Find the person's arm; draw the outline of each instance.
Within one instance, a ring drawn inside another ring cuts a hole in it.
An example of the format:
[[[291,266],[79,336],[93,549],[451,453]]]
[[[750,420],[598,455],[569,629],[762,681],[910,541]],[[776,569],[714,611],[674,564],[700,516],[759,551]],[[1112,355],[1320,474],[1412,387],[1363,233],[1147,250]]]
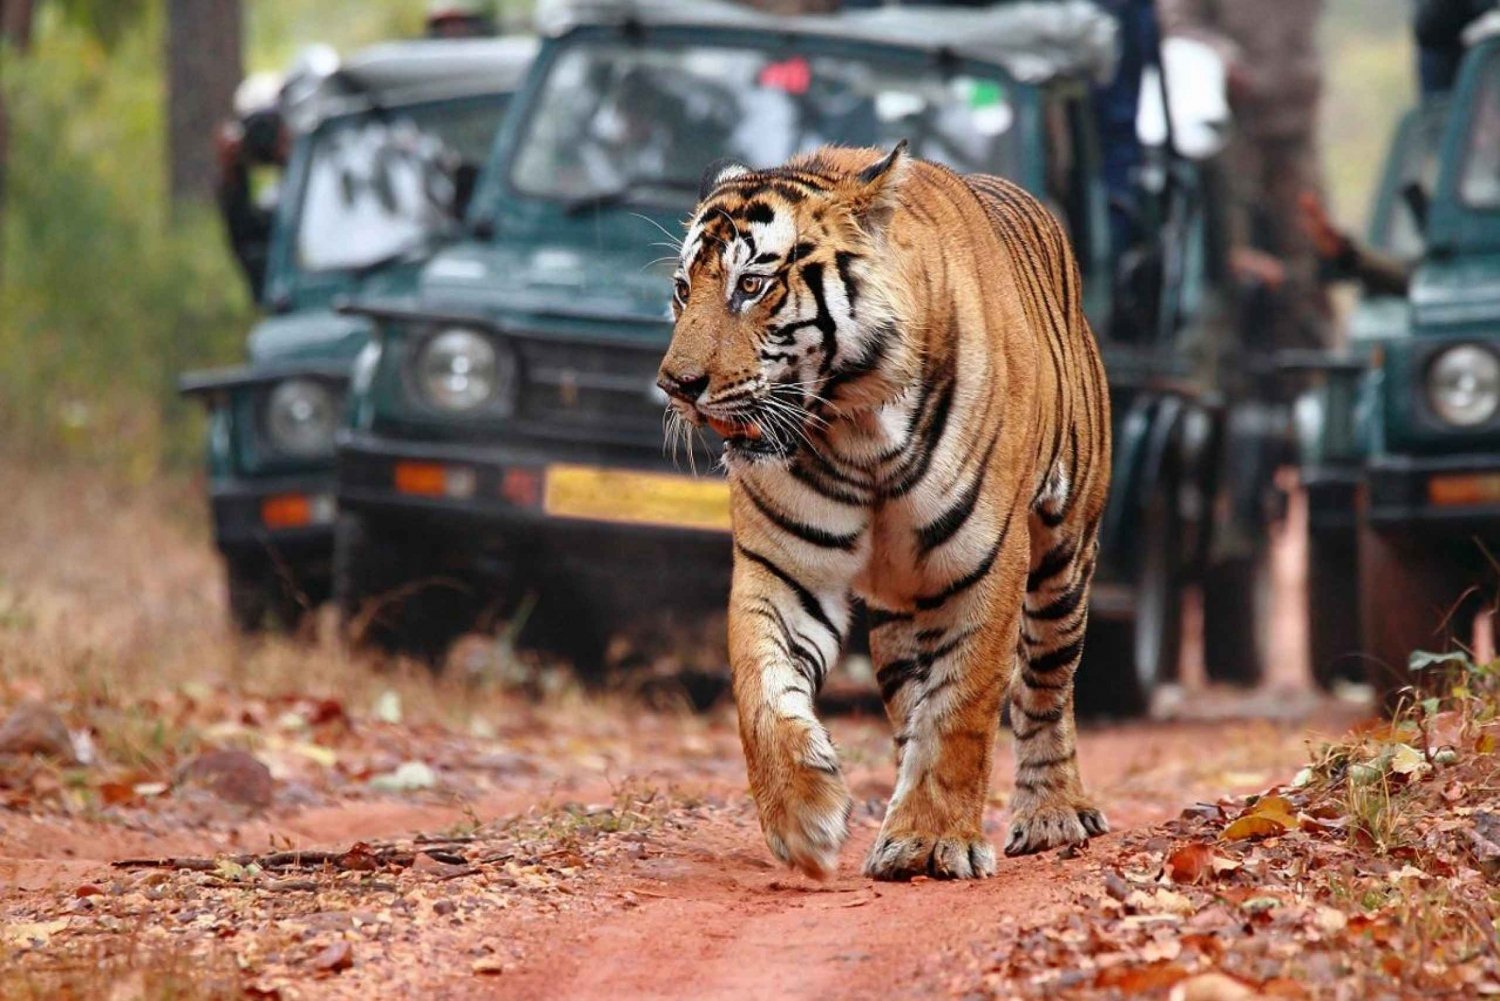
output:
[[[1228,65],[1237,64],[1241,58],[1241,52],[1238,46],[1222,31],[1210,9],[1212,5],[1205,0],[1155,0],[1161,36],[1177,36],[1195,39],[1212,47]]]
[[[1398,258],[1362,244],[1333,225],[1320,198],[1312,192],[1304,192],[1299,199],[1300,222],[1320,261],[1333,280],[1356,280],[1367,294],[1405,296],[1408,290],[1412,267]]]
[[[1444,49],[1461,47],[1463,30],[1487,11],[1495,7],[1495,0],[1416,0],[1413,27],[1418,44],[1425,49]]]

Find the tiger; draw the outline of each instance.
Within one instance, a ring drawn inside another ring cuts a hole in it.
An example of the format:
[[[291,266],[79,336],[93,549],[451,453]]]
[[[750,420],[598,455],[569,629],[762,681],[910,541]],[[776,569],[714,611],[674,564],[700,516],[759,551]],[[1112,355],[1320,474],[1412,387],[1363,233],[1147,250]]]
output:
[[[671,337],[657,375],[671,419],[685,434],[707,425],[723,440],[733,551],[728,619],[730,671],[750,788],[767,845],[778,860],[817,879],[832,876],[849,830],[852,802],[832,739],[815,712],[815,699],[852,626],[855,598],[863,602],[875,677],[894,733],[896,782],[863,871],[876,880],[988,878],[998,863],[983,828],[994,748],[1006,702],[1017,762],[1004,852],[1021,856],[1108,832],[1108,821],[1081,785],[1072,701],[1109,482],[1111,447],[1109,397],[1098,347],[1082,309],[1080,272],[1061,224],[1039,201],[1000,176],[968,175],[911,156],[904,141],[888,151],[828,146],[765,170],[726,160],[709,165],[683,240],[673,281]]]

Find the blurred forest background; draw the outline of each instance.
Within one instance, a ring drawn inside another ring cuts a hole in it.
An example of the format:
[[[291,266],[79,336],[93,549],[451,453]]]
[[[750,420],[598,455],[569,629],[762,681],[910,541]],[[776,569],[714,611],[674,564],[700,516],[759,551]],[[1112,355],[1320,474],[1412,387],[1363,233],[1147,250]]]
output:
[[[167,468],[189,467],[200,453],[201,424],[193,408],[175,399],[175,378],[185,368],[236,362],[255,312],[225,244],[210,194],[180,169],[173,183],[171,143],[169,84],[192,67],[180,57],[175,77],[167,55],[174,19],[184,11],[241,11],[242,71],[282,69],[303,45],[323,41],[346,53],[379,39],[420,34],[425,0],[32,0],[32,19],[21,39],[14,23],[17,0],[0,0],[0,86],[6,111],[7,163],[0,195],[0,451],[104,464],[133,479],[146,479]],[[1329,87],[1325,110],[1325,148],[1330,195],[1340,220],[1360,225],[1394,120],[1414,99],[1407,0],[1329,0],[1325,36]],[[502,4],[505,21],[524,24],[529,0]],[[212,165],[212,128],[194,151]]]

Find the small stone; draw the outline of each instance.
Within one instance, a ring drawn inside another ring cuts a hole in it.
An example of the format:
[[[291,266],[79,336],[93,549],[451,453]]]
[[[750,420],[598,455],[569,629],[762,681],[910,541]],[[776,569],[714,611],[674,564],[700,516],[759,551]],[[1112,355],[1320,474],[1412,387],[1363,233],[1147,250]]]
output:
[[[69,765],[77,764],[79,760],[75,746],[64,722],[52,709],[38,702],[21,703],[0,726],[0,754],[47,756]]]
[[[376,776],[369,780],[370,788],[378,791],[391,792],[405,792],[431,789],[437,785],[437,774],[426,764],[416,761],[408,761],[397,767],[394,771]]]
[[[274,781],[267,766],[246,752],[235,750],[218,750],[201,754],[181,770],[178,777],[178,784],[204,788],[221,800],[257,809],[263,809],[270,806],[274,797]]]
[[[451,879],[475,874],[480,870],[467,864],[455,864],[442,861],[427,852],[418,852],[411,867],[411,871],[435,877],[439,879]]]
[[[471,971],[477,975],[498,975],[503,973],[505,969],[504,964],[500,957],[491,955],[475,960],[471,965]]]
[[[331,943],[312,958],[309,964],[313,969],[321,972],[336,973],[349,969],[354,965],[353,949],[349,942],[340,939]]]
[[[456,906],[453,901],[446,899],[441,899],[433,903],[433,912],[438,915],[445,916],[454,913]]]

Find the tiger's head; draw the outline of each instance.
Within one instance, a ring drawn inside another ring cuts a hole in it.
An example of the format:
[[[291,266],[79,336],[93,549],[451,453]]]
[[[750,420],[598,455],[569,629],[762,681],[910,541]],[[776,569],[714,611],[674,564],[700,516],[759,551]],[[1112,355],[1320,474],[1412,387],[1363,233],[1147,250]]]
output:
[[[725,160],[708,167],[674,275],[674,333],[657,378],[675,417],[694,426],[709,425],[725,440],[725,462],[786,461],[829,421],[893,399],[911,361],[898,333],[905,310],[885,239],[909,165],[904,141],[887,154],[869,150],[829,148],[762,172]]]

